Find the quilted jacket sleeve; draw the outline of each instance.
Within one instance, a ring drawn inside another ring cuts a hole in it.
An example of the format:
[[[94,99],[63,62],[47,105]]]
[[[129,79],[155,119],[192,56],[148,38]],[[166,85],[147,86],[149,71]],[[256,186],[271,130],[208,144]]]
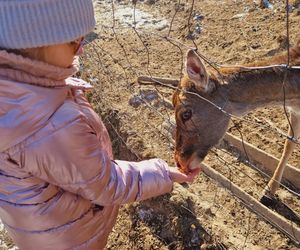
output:
[[[92,126],[86,122],[86,117],[78,116],[67,124],[59,125],[53,123],[44,129],[37,138],[33,137],[31,142],[26,142],[20,153],[21,165],[25,171],[29,172],[33,175],[50,183],[58,186],[69,192],[75,193],[97,204],[102,205],[122,204],[145,199],[163,194],[171,191],[173,182],[169,179],[168,166],[163,160],[155,159],[139,162],[114,161],[110,159],[108,153],[99,137]]]

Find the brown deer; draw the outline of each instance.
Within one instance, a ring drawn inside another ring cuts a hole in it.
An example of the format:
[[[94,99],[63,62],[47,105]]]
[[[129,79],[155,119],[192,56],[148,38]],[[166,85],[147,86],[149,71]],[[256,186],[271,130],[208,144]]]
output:
[[[229,124],[230,118],[229,114],[237,116],[242,116],[250,111],[260,107],[279,105],[283,106],[284,101],[290,112],[290,122],[293,129],[289,128],[288,135],[297,139],[300,134],[300,69],[276,67],[270,67],[248,70],[244,68],[222,68],[220,71],[222,77],[206,69],[200,58],[193,50],[189,50],[187,54],[186,63],[186,74],[180,82],[178,88],[173,97],[173,103],[175,108],[176,130],[176,140],[175,159],[179,168],[186,172],[198,166],[200,162],[204,159],[210,149],[220,141],[225,134]],[[290,139],[286,140],[283,153],[278,165],[268,185],[269,194],[274,195],[280,184],[285,167],[290,156],[295,147],[295,143]],[[264,65],[285,64],[287,61],[287,55],[277,56],[271,59],[246,65],[244,67],[256,67]],[[300,40],[289,52],[290,65],[300,65]]]
[[[279,105],[286,105],[290,112],[290,123],[293,128],[289,128],[288,135],[294,138],[298,138],[300,134],[300,69],[277,67],[261,67],[264,66],[285,64],[287,61],[287,55],[273,57],[271,60],[266,60],[246,65],[244,67],[222,68],[217,76],[213,71],[206,69],[199,56],[193,50],[189,50],[187,54],[185,69],[185,74],[181,81],[170,79],[156,78],[141,76],[137,81],[143,84],[152,83],[159,83],[165,85],[174,86],[178,84],[178,88],[173,96],[173,104],[175,108],[176,130],[176,141],[175,158],[177,165],[184,173],[197,167],[207,154],[209,150],[221,140],[225,134],[229,124],[231,114],[235,116],[242,116],[250,111],[260,107]],[[285,143],[283,154],[275,171],[267,186],[266,193],[272,197],[279,187],[285,167],[296,145],[292,140],[287,139]],[[290,61],[290,66],[300,65],[300,39],[290,51],[289,55]],[[259,69],[250,70],[246,67],[256,67]]]

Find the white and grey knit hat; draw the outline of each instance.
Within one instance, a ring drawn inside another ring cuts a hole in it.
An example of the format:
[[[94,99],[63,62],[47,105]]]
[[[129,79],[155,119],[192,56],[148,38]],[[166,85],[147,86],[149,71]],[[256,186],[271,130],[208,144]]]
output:
[[[94,28],[95,24],[94,13],[92,0],[0,0],[0,48],[11,49],[32,48],[69,42],[87,34]]]

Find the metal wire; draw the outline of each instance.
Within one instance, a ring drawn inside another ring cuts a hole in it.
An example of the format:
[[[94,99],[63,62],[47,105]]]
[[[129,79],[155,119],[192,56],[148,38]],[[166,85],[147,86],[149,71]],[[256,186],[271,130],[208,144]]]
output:
[[[133,15],[134,23],[130,26],[126,26],[126,28],[130,28],[134,33],[143,47],[147,57],[147,65],[146,70],[148,75],[152,77],[152,73],[149,66],[150,64],[150,51],[147,44],[144,39],[142,34],[149,34],[158,37],[163,40],[168,42],[177,48],[181,55],[182,60],[181,63],[181,73],[183,68],[183,52],[182,48],[186,48],[191,49],[191,47],[184,44],[177,39],[170,37],[174,20],[179,10],[175,10],[170,27],[166,36],[161,35],[157,32],[151,32],[141,29],[136,26],[136,7],[137,1],[133,1]],[[237,68],[243,70],[256,70],[272,68],[281,68],[286,69],[286,72],[291,69],[299,70],[300,66],[291,66],[289,60],[289,53],[288,56],[288,62],[285,64],[270,65],[263,67],[247,67],[240,65],[221,65],[211,61],[197,50],[197,47],[194,38],[192,40],[194,47],[200,57],[216,70],[220,68]],[[225,107],[221,107],[203,97],[197,93],[187,91],[173,87],[174,90],[179,90],[187,94],[195,95],[202,100],[206,101],[229,117],[261,127],[265,129],[271,130],[280,135],[292,140],[297,144],[299,143],[294,136],[287,135],[280,130],[269,125],[268,126],[241,118],[227,112]],[[119,24],[119,28],[115,27],[114,2],[112,0],[113,20],[113,26],[111,27],[116,41],[123,53],[123,55],[127,63],[128,67],[124,67],[121,63],[118,63],[123,69],[127,84],[130,85],[130,77],[127,72],[129,68],[137,77],[138,73],[130,61],[129,57],[130,53],[126,50],[118,36],[117,31],[119,29],[124,29],[125,26]],[[169,113],[164,109],[164,113],[160,112],[151,103],[146,100],[142,99],[142,102],[153,112],[164,120],[172,124]],[[192,6],[189,11],[188,26],[189,32],[191,32],[191,18],[193,13],[194,1],[192,1]],[[231,169],[234,165],[226,163],[231,175]],[[245,239],[243,248],[246,243],[249,231],[249,228]],[[289,190],[289,191],[299,197],[299,194]],[[134,91],[128,88],[129,93],[134,93]],[[249,176],[247,177],[251,179],[257,184],[259,184],[252,178]],[[160,89],[155,87],[156,92],[160,92]],[[157,81],[159,83],[164,87],[164,83]],[[248,208],[250,204],[243,204]],[[244,147],[245,154],[247,155],[246,149]],[[126,140],[122,142],[126,145]],[[219,161],[223,159],[217,157]],[[257,167],[255,169],[261,172]],[[114,72],[110,72],[109,76]],[[171,145],[173,141],[169,141]],[[254,166],[249,161],[250,165]],[[159,95],[163,98],[162,94]],[[285,100],[285,94],[284,96],[284,102]],[[178,2],[180,5],[180,0]],[[242,170],[236,169],[240,171]]]

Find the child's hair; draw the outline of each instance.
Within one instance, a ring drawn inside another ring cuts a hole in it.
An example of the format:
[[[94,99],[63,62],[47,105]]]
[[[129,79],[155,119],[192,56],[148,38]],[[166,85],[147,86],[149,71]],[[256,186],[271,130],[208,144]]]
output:
[[[25,0],[13,0],[15,1],[0,0],[0,48],[27,56],[33,56],[38,58],[43,55],[43,49],[40,48],[51,45],[68,43],[91,32],[95,25],[93,6],[92,0]],[[66,8],[69,4],[73,8]]]

